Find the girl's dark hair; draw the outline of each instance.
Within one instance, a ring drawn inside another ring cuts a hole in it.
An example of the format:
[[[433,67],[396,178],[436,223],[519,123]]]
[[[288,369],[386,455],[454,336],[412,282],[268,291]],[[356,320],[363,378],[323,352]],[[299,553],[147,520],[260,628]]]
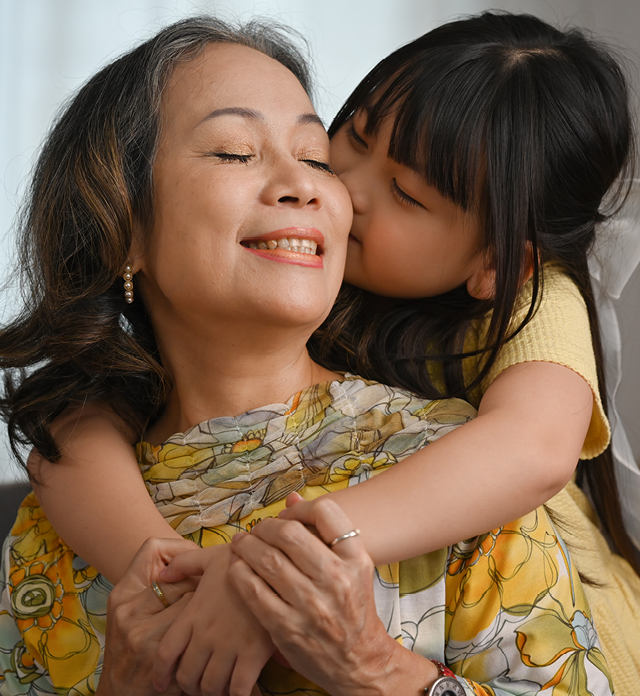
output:
[[[65,408],[89,401],[106,401],[139,431],[162,408],[171,385],[160,360],[151,324],[139,293],[130,306],[124,300],[122,275],[135,231],[148,229],[153,218],[152,169],[159,139],[161,95],[176,65],[194,58],[210,44],[223,42],[247,46],[279,61],[296,76],[306,91],[310,92],[310,73],[304,57],[279,28],[256,21],[236,27],[207,15],[176,22],[101,70],[78,91],[61,113],[48,136],[36,165],[25,208],[18,222],[20,267],[25,305],[18,317],[0,332],[0,366],[7,368],[0,408],[7,421],[11,447],[22,463],[22,445],[31,445],[45,458],[55,462],[60,455],[49,425]]]
[[[442,396],[466,397],[484,381],[504,345],[532,317],[543,290],[542,263],[557,263],[580,289],[589,315],[602,401],[606,403],[600,332],[587,261],[599,225],[623,204],[634,165],[634,138],[626,78],[608,50],[576,28],[563,32],[532,16],[489,12],[441,26],[404,46],[376,65],[347,100],[328,131],[333,135],[358,111],[363,114],[365,135],[373,135],[387,118],[392,125],[388,157],[417,171],[433,187],[464,210],[478,213],[483,232],[482,250],[495,269],[495,298],[491,301],[477,301],[462,287],[438,297],[408,300],[381,298],[345,285],[336,307],[311,344],[315,357],[335,368],[341,367],[434,398]],[[639,570],[630,541],[623,528],[610,449],[595,461],[579,465],[579,480],[587,484],[606,531],[617,550]],[[464,337],[471,323],[484,315],[492,309],[486,345],[471,381],[463,375]],[[533,292],[530,307],[521,326],[511,325],[524,272],[529,262],[533,263]],[[425,358],[430,359],[433,369],[425,370]]]

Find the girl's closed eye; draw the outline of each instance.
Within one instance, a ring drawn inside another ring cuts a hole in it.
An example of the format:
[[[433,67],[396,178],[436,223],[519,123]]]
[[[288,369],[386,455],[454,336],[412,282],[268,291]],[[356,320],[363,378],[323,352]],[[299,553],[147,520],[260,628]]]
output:
[[[391,181],[391,189],[394,196],[401,202],[412,207],[421,208],[425,207],[418,201],[409,195],[398,185],[397,181],[394,177]]]
[[[360,136],[356,130],[352,119],[347,128],[347,134],[352,143],[364,148],[368,148],[366,141]]]

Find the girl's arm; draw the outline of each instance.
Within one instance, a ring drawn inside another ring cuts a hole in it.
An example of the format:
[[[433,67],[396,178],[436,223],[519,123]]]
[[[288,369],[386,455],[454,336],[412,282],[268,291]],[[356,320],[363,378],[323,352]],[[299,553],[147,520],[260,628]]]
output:
[[[32,451],[27,466],[37,480],[34,490],[48,519],[63,540],[80,556],[113,583],[117,583],[123,576],[130,562],[144,541],[149,537],[180,538],[156,509],[144,485],[132,447],[133,434],[126,425],[111,409],[97,405],[87,405],[64,414],[54,422],[52,430],[63,455],[57,463],[51,463]]]
[[[377,565],[411,558],[487,532],[521,517],[547,501],[569,481],[575,469],[590,422],[593,404],[593,394],[587,382],[571,369],[549,362],[526,362],[506,368],[488,388],[481,402],[477,417],[382,473],[361,484],[329,494],[361,531],[365,547]],[[280,514],[284,517],[311,524],[313,502],[299,502]]]

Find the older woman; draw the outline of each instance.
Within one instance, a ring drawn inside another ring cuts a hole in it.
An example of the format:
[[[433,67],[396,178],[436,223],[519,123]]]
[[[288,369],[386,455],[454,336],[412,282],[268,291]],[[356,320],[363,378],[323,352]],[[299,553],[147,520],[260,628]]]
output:
[[[256,636],[254,651],[270,653],[276,645],[299,673],[271,660],[259,679],[261,691],[268,694],[323,693],[355,696],[372,693],[533,693],[553,687],[563,693],[610,693],[607,671],[574,568],[544,510],[475,540],[375,571],[348,521],[330,506],[320,507],[316,527],[325,544],[295,523],[260,519],[275,516],[292,490],[314,496],[367,479],[474,416],[463,402],[427,402],[398,389],[331,372],[310,360],[305,343],[327,314],[340,287],[351,211],[346,192],[327,164],[329,141],[304,89],[306,74],[288,48],[267,30],[234,32],[210,19],[176,24],[103,70],[78,93],[53,130],[37,167],[26,229],[34,304],[1,336],[5,365],[34,365],[34,371],[17,377],[9,394],[10,427],[52,460],[59,454],[49,424],[67,405],[106,400],[137,424],[150,423],[138,448],[137,485],[147,484],[151,500],[178,535],[209,549],[180,556],[197,571],[204,553],[226,579],[226,599],[238,626]],[[177,587],[155,582],[162,565],[192,544],[177,538],[145,545],[114,590],[56,534],[33,495],[24,504],[4,550],[0,620],[0,694],[152,695],[150,667],[164,633],[202,599],[205,575],[192,596],[189,580]],[[221,694],[229,677],[232,696],[249,693],[257,675],[234,664],[201,674],[192,653],[185,653],[169,693]],[[118,489],[106,471],[103,490],[86,491],[95,500]],[[227,543],[238,531],[256,530],[235,542],[236,562]],[[456,679],[431,660],[446,660],[461,678]]]

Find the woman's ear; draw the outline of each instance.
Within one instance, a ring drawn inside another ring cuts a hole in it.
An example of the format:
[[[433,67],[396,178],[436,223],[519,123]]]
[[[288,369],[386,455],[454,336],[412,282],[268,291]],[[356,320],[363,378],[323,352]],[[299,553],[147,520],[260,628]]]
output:
[[[488,259],[489,258],[483,256],[472,274],[467,281],[467,290],[470,295],[476,299],[483,300],[493,299],[495,297],[496,287],[495,283],[496,275],[495,269]]]
[[[143,264],[143,247],[142,234],[140,230],[136,228],[131,243],[127,259],[127,265],[131,266],[134,274],[140,270]]]

